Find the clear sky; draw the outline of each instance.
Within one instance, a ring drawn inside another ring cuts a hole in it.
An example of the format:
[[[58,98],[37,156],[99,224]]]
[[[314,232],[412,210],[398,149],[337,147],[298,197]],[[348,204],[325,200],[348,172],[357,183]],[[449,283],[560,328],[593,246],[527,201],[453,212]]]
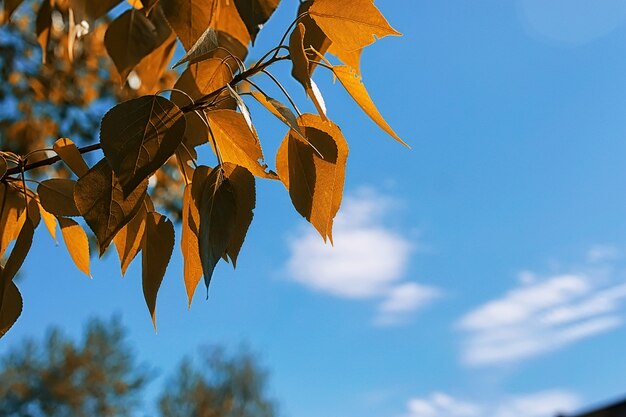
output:
[[[364,52],[362,70],[366,85],[382,113],[413,150],[407,150],[380,131],[320,68],[314,75],[326,99],[329,114],[341,127],[351,146],[344,202],[334,233],[335,248],[325,247],[312,228],[292,209],[282,184],[259,181],[255,217],[235,271],[226,263],[217,267],[207,302],[200,287],[190,311],[186,307],[180,251],[176,249],[158,298],[158,336],[154,333],[141,291],[139,261],[122,280],[114,252],[93,263],[93,281],[77,272],[65,250],[41,228],[18,285],[25,300],[24,314],[0,344],[0,354],[27,336],[39,337],[53,324],[78,337],[86,319],[120,313],[136,355],[168,375],[182,357],[207,344],[250,345],[271,373],[271,391],[281,404],[284,417],[548,417],[556,411],[575,411],[625,395],[626,233],[626,5],[622,0],[498,0],[468,1],[380,0],[375,3],[403,37],[382,39]],[[257,57],[279,37],[295,14],[296,0],[285,0],[265,28],[251,57]],[[270,165],[285,128],[251,105]],[[159,392],[165,379],[161,378],[149,386],[147,402]],[[305,99],[296,82],[287,82],[301,104]],[[287,77],[289,67],[276,73]]]

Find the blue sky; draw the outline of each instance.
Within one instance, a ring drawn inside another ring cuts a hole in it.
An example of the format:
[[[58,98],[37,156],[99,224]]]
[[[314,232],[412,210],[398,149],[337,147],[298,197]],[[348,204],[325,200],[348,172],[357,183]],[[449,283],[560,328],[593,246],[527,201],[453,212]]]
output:
[[[350,144],[345,200],[334,231],[335,248],[327,247],[291,207],[283,185],[260,180],[254,220],[235,271],[227,264],[217,267],[207,302],[201,289],[187,312],[180,253],[177,247],[158,298],[158,335],[154,334],[141,291],[139,263],[134,263],[123,280],[114,253],[92,264],[94,280],[88,280],[75,269],[61,242],[57,247],[42,228],[18,283],[25,300],[25,312],[0,345],[0,354],[27,336],[40,337],[51,324],[77,337],[86,318],[120,313],[136,355],[168,375],[184,355],[193,354],[202,344],[251,345],[271,372],[271,388],[285,416],[368,417],[542,417],[604,403],[623,395],[624,349],[626,290],[626,122],[626,6],[619,0],[486,0],[478,2],[401,0],[375,2],[403,37],[382,39],[364,52],[362,70],[365,83],[383,115],[413,150],[405,149],[383,134],[320,69],[315,76],[326,100],[330,117],[340,125]],[[254,58],[276,41],[294,14],[297,1],[285,0],[260,36]],[[270,163],[285,129],[250,104]],[[147,401],[159,392],[165,379],[159,378],[148,389]],[[276,73],[288,77],[287,66]],[[285,83],[299,93],[296,82]],[[304,94],[295,97],[304,104]]]

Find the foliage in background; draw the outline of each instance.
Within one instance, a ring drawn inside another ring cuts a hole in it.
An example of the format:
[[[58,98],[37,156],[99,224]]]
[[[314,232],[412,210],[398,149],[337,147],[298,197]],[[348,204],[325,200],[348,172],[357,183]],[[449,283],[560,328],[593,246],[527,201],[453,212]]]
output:
[[[156,298],[176,241],[173,224],[165,214],[181,214],[183,271],[189,304],[202,277],[207,289],[220,259],[235,265],[253,217],[256,202],[256,178],[283,183],[296,210],[311,223],[325,241],[332,241],[333,220],[341,204],[349,146],[339,127],[328,119],[324,98],[311,76],[322,71],[337,79],[368,116],[395,140],[404,143],[378,112],[360,77],[360,56],[363,49],[386,35],[397,35],[371,0],[309,0],[301,3],[295,18],[276,45],[249,67],[244,62],[248,47],[275,10],[280,0],[4,0],[4,16],[10,22],[16,8],[35,7],[34,30],[24,45],[31,47],[15,47],[7,52],[12,61],[4,66],[12,91],[5,93],[16,108],[3,139],[8,146],[12,141],[28,143],[0,152],[0,256],[8,255],[0,270],[0,337],[21,315],[22,299],[13,279],[30,250],[35,230],[42,222],[55,240],[58,225],[65,245],[79,270],[90,276],[89,238],[83,225],[87,224],[102,256],[113,242],[119,257],[122,276],[130,263],[141,251],[143,294],[154,325],[156,326]],[[267,162],[246,101],[254,100],[285,124],[286,133],[274,159]],[[291,66],[291,74],[318,110],[316,114],[303,114],[289,93],[269,70],[282,63]],[[185,49],[185,55],[173,65],[187,65],[168,92],[160,90],[173,80],[167,73],[178,40]],[[94,117],[104,102],[126,100],[108,110],[100,122],[99,141],[80,147],[75,144],[94,136]],[[33,56],[34,41],[41,47],[42,67],[34,66],[30,73],[19,66],[17,55]],[[205,161],[198,161],[197,147],[205,146],[215,156]],[[267,86],[277,87],[288,105],[266,94]],[[83,154],[102,150],[103,158],[95,163],[83,159]],[[16,16],[16,22],[8,24],[32,32],[32,25]],[[61,161],[67,172],[53,173],[47,167]],[[127,8],[112,20],[109,11],[122,3]],[[334,65],[325,56],[332,53],[343,65]],[[32,130],[32,141],[19,137]]]

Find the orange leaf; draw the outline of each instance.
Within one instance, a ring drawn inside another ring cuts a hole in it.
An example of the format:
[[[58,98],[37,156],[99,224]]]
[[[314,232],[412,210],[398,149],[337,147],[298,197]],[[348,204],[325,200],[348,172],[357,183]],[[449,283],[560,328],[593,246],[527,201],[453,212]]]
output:
[[[373,43],[376,38],[381,38],[390,35],[402,35],[393,29],[371,0],[345,0],[341,1],[331,0],[315,0],[309,10],[309,14],[330,40],[343,50],[349,52],[359,50]]]
[[[77,222],[69,218],[59,217],[58,220],[61,230],[63,238],[69,253],[72,259],[79,270],[91,278],[90,269],[89,244],[87,236],[85,232]]]
[[[12,187],[5,183],[0,183],[0,207],[1,211],[0,216],[0,258],[4,253],[12,240],[16,239],[26,218],[27,217],[21,215],[26,207],[23,195],[17,191]]]
[[[289,132],[279,148],[276,159],[277,169],[280,178],[289,191],[292,202],[297,211],[309,221],[318,231],[325,240],[329,237],[332,243],[332,228],[333,220],[341,204],[345,174],[345,169],[348,153],[348,145],[338,127],[330,122],[325,122],[315,115],[306,114],[298,119],[305,136],[311,144],[311,146],[292,131]]]
[[[39,204],[40,213],[45,225],[51,236],[56,243],[56,229],[57,221],[56,217],[52,214],[48,212],[40,205]]]
[[[76,145],[69,139],[65,138],[61,138],[56,141],[53,146],[53,149],[70,169],[79,177],[85,174],[89,169]]]
[[[200,256],[198,236],[200,221],[200,216],[198,207],[192,196],[192,185],[187,185],[184,191],[182,213],[181,249],[183,256],[183,268],[185,286],[188,298],[188,308],[191,304],[194,292],[203,274]]]
[[[409,147],[393,130],[387,123],[379,112],[369,95],[365,87],[362,82],[360,75],[353,69],[347,66],[334,66],[333,72],[350,95],[355,101],[375,123],[396,140],[405,146]]]
[[[142,244],[142,283],[145,300],[152,319],[153,324],[156,331],[156,303],[157,295],[173,250],[175,238],[174,228],[172,222],[162,215],[156,212],[147,213],[146,219],[145,234]]]

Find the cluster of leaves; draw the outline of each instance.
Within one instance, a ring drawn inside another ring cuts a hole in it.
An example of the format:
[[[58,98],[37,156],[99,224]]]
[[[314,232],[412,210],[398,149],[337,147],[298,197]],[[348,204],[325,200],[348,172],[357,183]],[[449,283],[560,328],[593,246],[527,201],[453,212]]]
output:
[[[143,83],[154,83],[166,69],[178,38],[187,52],[175,65],[187,65],[167,97],[152,93],[115,105],[101,120],[99,143],[79,149],[70,139],[58,139],[53,146],[54,157],[31,163],[27,156],[3,151],[0,160],[1,194],[0,255],[15,241],[0,276],[0,335],[7,331],[21,313],[21,297],[13,280],[30,247],[34,232],[41,218],[54,238],[58,222],[66,245],[78,268],[89,276],[89,248],[87,235],[76,218],[81,217],[95,235],[101,256],[113,242],[120,258],[122,274],[141,251],[143,292],[154,324],[157,294],[175,244],[173,223],[156,209],[150,194],[149,179],[161,172],[169,161],[175,161],[185,185],[182,200],[182,235],[180,244],[184,260],[184,277],[189,303],[202,276],[207,289],[217,263],[222,259],[235,265],[255,209],[255,177],[280,181],[287,189],[295,209],[312,224],[324,239],[332,241],[332,222],[341,205],[348,145],[338,126],[328,119],[323,98],[311,76],[318,66],[332,73],[361,107],[382,129],[403,144],[379,113],[360,79],[359,62],[361,50],[379,38],[397,34],[370,0],[311,0],[301,3],[297,17],[276,46],[248,68],[243,62],[249,45],[276,8],[280,0],[128,0],[133,6],[114,19],[105,30],[104,45],[124,83],[135,77]],[[68,58],[72,59],[74,47],[92,24],[121,1],[43,0],[37,16],[37,35],[46,59],[55,12],[68,11]],[[256,100],[289,128],[275,158],[275,172],[264,163],[262,147],[243,97]],[[267,69],[280,61],[291,61],[292,73],[317,108],[317,114],[302,114],[281,83]],[[77,178],[54,178],[36,182],[37,189],[29,189],[27,171],[61,160]],[[253,78],[263,74],[282,89],[291,107],[266,94]],[[218,163],[212,167],[198,163],[196,148],[208,143]],[[105,157],[89,168],[81,154],[101,149]],[[327,52],[336,56],[344,65],[334,65],[324,56]],[[18,1],[4,1],[8,15]]]
[[[138,364],[125,338],[125,331],[118,319],[109,322],[90,320],[81,342],[76,342],[68,338],[58,329],[52,329],[43,341],[27,340],[0,358],[0,415],[7,417],[45,416],[50,417],[127,417],[139,415],[138,411],[147,405],[140,400],[145,388],[156,374],[145,364]],[[200,350],[199,363],[187,358],[182,361],[177,371],[166,382],[155,404],[160,417],[235,417],[270,417],[277,415],[275,402],[266,395],[267,374],[258,364],[254,356],[245,349],[229,354],[217,346]]]

